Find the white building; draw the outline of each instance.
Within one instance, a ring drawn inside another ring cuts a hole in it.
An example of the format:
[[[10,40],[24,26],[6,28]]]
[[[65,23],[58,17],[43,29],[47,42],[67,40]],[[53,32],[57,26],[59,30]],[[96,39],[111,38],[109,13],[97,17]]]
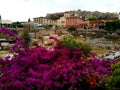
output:
[[[1,23],[4,24],[12,24],[12,21],[10,20],[1,20]]]
[[[45,17],[35,17],[37,18],[33,18],[34,23],[37,23],[43,25],[54,25],[55,21],[54,23],[54,20],[49,19]]]
[[[119,14],[118,18],[120,21],[120,11]]]
[[[65,12],[64,15],[65,18],[70,17],[70,12]]]
[[[12,21],[10,20],[2,20],[1,14],[0,16],[0,24],[12,24]]]

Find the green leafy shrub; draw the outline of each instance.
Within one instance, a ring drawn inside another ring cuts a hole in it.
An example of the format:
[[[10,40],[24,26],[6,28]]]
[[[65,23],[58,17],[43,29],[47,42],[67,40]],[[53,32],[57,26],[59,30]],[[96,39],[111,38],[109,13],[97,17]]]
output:
[[[78,40],[73,38],[74,37],[64,36],[61,40],[61,42],[64,46],[68,48],[75,49],[79,48],[82,49],[82,50],[84,54],[88,54],[92,49],[89,45],[83,43]]]
[[[118,90],[119,87],[119,90],[120,90],[120,62],[117,63],[112,65],[112,70],[111,75],[108,79],[108,85],[107,86],[109,90]]]

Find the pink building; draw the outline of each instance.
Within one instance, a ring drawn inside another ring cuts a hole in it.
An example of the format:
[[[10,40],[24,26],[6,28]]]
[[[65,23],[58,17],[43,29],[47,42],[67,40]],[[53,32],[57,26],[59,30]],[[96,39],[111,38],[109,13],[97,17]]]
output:
[[[66,27],[70,27],[71,26],[83,28],[88,26],[87,22],[86,22],[79,17],[67,17],[66,20]]]

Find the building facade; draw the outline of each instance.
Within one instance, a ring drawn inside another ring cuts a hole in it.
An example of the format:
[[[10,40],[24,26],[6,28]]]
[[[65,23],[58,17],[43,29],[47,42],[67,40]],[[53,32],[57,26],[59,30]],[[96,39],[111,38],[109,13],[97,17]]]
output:
[[[4,24],[12,24],[12,21],[10,20],[1,20],[1,23]]]
[[[37,23],[41,25],[54,25],[54,20],[49,19],[44,17],[36,17],[38,18],[33,18],[34,23]]]
[[[59,28],[64,28],[66,23],[66,18],[65,17],[61,17],[58,21],[57,19],[57,26],[61,27]]]
[[[70,12],[64,12],[64,16],[65,18],[70,17]]]
[[[91,28],[96,28],[103,27],[105,25],[105,21],[103,20],[96,20],[92,21],[89,21],[89,23],[88,27]]]
[[[87,22],[83,20],[79,17],[70,17],[66,18],[66,27],[68,27],[72,26],[80,28],[84,28],[88,26],[88,22]]]
[[[118,18],[120,21],[120,13],[119,11]]]

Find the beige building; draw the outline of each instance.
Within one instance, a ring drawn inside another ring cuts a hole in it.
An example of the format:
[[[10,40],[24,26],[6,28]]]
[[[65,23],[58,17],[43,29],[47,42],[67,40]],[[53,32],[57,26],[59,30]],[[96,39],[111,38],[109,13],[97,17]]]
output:
[[[70,12],[69,11],[67,12],[68,11],[64,12],[64,16],[63,17],[59,17],[61,18],[57,20],[57,26],[61,28],[64,28],[66,24],[66,18],[70,17]]]
[[[65,27],[66,22],[66,18],[65,17],[61,17],[58,21],[57,19],[57,26],[61,27],[61,28]]]
[[[46,24],[50,25],[54,25],[54,20],[49,19],[44,17],[35,17],[37,18],[33,18],[34,23],[37,23],[42,25],[46,25]]]

